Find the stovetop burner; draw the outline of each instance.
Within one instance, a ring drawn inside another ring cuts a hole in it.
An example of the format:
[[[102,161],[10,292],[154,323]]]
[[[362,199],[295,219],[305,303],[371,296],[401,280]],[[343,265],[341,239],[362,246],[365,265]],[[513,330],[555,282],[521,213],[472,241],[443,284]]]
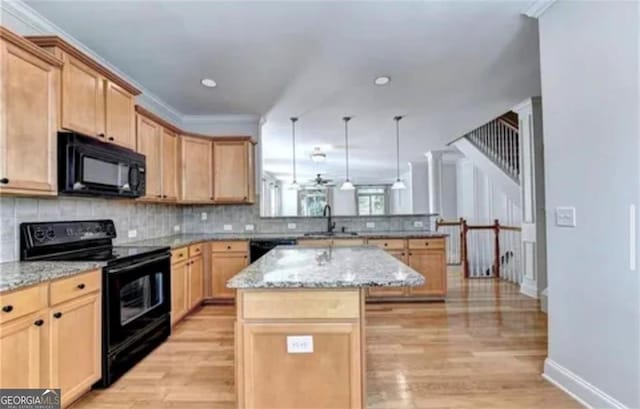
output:
[[[129,258],[133,258],[147,255],[154,252],[168,251],[168,247],[146,246],[107,246],[102,248],[90,248],[83,250],[60,254],[48,257],[47,260],[58,261],[101,261],[110,262],[122,261]]]

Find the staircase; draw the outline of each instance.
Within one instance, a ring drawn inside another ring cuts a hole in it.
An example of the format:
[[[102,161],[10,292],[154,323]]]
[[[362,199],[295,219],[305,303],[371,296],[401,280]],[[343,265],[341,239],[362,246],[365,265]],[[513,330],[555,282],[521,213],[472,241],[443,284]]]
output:
[[[514,201],[520,201],[520,141],[517,123],[517,115],[511,111],[469,132],[451,143],[490,177],[499,184],[504,192]]]

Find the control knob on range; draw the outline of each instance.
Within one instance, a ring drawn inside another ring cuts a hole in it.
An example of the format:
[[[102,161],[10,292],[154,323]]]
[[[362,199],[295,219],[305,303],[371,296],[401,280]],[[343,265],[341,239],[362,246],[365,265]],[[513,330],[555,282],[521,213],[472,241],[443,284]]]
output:
[[[46,235],[45,231],[39,228],[35,228],[37,229],[34,229],[33,234],[34,239],[38,242],[42,242],[46,239]]]
[[[56,235],[54,230],[51,228],[49,228],[46,233],[47,238],[50,239],[54,239]]]

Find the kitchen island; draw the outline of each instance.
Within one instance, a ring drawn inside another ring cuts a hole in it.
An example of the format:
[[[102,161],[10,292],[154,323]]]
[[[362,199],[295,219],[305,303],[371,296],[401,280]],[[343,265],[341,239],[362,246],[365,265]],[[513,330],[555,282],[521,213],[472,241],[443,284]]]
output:
[[[366,406],[365,363],[365,292],[367,287],[410,287],[424,285],[424,277],[375,246],[309,248],[294,246],[278,246],[227,282],[228,287],[237,289],[236,351],[236,383],[239,408],[362,408]]]

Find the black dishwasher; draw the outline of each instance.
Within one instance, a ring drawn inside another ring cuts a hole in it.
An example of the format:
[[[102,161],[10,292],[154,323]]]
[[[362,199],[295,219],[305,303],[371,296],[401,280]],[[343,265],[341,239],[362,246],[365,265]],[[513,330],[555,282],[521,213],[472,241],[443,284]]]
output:
[[[250,240],[250,262],[252,263],[257,260],[272,249],[280,245],[296,245],[297,241],[294,239],[261,239],[257,240]]]

